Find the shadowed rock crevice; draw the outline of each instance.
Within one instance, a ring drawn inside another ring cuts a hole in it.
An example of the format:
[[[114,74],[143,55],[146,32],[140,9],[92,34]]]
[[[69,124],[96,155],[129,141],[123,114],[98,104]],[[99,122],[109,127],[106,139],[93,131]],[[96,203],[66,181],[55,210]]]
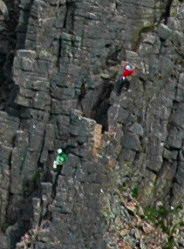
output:
[[[14,249],[16,248],[16,244],[19,240],[20,242],[21,237],[30,229],[30,223],[28,222],[29,223],[24,222],[20,222],[16,224],[17,225],[11,226],[9,227],[6,232],[8,236],[8,249]]]
[[[76,5],[75,1],[71,1],[67,0],[66,3],[66,10],[63,26],[64,30],[65,28],[69,33],[73,34],[74,30],[74,19],[76,7]]]
[[[112,84],[107,81],[105,81],[102,87],[101,94],[99,95],[97,100],[95,104],[92,109],[91,117],[98,123],[102,125],[102,132],[107,131],[108,131],[108,110],[110,107],[111,106],[109,98],[110,98],[111,93],[113,89],[113,84]]]
[[[31,225],[31,221],[33,217],[33,211],[32,196],[27,197],[19,203],[12,202],[11,206],[11,210],[9,210],[6,222],[10,225],[9,226],[6,232],[9,241],[9,245],[8,249],[15,249],[16,245],[16,243],[20,241],[22,236],[30,229],[31,229],[32,223]],[[12,216],[16,215],[15,216],[15,217]]]
[[[108,67],[113,66],[119,65],[121,62],[121,60],[125,58],[125,49],[121,46],[115,46],[115,48],[112,47],[112,44],[108,44],[105,46],[111,48],[108,50],[110,50],[107,56],[106,60],[106,64]]]
[[[3,111],[5,107],[9,97],[9,94],[14,84],[12,78],[13,62],[15,54],[17,40],[16,33],[16,29],[18,22],[19,16],[19,12],[18,3],[15,3],[11,1],[6,3],[8,4],[7,5],[8,15],[4,21],[5,28],[1,32],[0,36],[1,40],[0,53],[0,103],[1,101],[0,108]]]
[[[159,25],[163,20],[164,24],[167,24],[168,20],[169,16],[170,17],[172,5],[174,1],[175,0],[167,0],[166,4],[165,2],[165,7],[164,11],[161,15],[158,23]]]
[[[163,14],[164,23],[167,24],[168,18],[170,17],[172,5],[173,4],[173,0],[168,0],[166,5],[165,12]]]
[[[79,108],[83,111],[82,100],[84,99],[87,92],[86,87],[86,83],[83,79],[80,89],[80,94],[78,96],[78,104]]]
[[[59,179],[58,179],[61,174],[61,172],[62,168],[58,168],[57,172],[54,173],[55,178],[53,182],[52,191],[52,198],[54,199],[56,196],[57,191],[55,190],[57,190],[58,182]]]
[[[58,44],[58,50],[56,64],[56,66],[59,70],[60,66],[60,60],[62,56],[62,40],[60,35],[58,42],[59,46]]]
[[[180,155],[181,151],[180,150],[176,151],[178,152],[177,156],[176,161],[175,171],[173,175],[174,175],[174,176],[171,182],[171,186],[169,192],[169,204],[170,206],[174,205],[177,206],[175,205],[180,205],[182,204],[182,200],[178,198],[178,200],[175,200],[175,189],[174,189],[176,184],[177,184],[181,185],[180,184],[178,181],[177,176],[180,175],[181,164]]]
[[[22,1],[20,5],[22,8],[21,13],[22,11],[21,19],[18,25],[16,30],[17,34],[17,49],[23,49],[25,48],[25,44],[27,33],[27,31],[29,23],[29,19],[31,14],[32,6],[34,2],[34,0],[29,0],[25,3]]]

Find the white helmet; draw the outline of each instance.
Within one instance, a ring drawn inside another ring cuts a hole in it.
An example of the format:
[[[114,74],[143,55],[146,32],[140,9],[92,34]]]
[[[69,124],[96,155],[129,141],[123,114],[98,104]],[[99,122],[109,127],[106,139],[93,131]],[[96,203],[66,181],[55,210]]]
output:
[[[61,148],[57,150],[58,154],[62,153],[63,151]]]
[[[128,69],[129,71],[132,67],[128,64],[126,66],[127,71]]]

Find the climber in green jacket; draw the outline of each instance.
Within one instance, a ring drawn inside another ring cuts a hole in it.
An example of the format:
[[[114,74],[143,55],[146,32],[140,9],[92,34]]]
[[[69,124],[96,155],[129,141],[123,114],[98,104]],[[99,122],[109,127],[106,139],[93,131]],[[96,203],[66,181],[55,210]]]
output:
[[[63,165],[63,163],[66,161],[67,157],[67,156],[64,152],[62,148],[61,148],[57,150],[57,154],[58,153],[56,157],[56,159],[53,164],[53,168],[55,169],[59,168],[57,167]]]

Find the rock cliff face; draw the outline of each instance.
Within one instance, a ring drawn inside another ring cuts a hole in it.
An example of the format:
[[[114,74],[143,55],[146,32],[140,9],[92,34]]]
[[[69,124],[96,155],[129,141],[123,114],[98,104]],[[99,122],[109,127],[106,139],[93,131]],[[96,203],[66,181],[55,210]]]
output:
[[[101,1],[91,0],[0,0],[0,86],[1,90],[0,131],[0,188],[0,249],[19,249],[23,248],[40,249],[54,249],[150,248],[151,235],[158,243],[157,248],[163,248],[164,237],[158,241],[159,231],[153,232],[151,225],[142,220],[135,222],[139,215],[135,213],[135,207],[157,206],[159,202],[165,207],[173,209],[179,205],[182,213],[184,193],[184,74],[184,0],[105,0]],[[136,67],[136,73],[130,80],[130,91],[124,91],[117,97],[113,89],[118,75],[126,60]],[[67,148],[67,161],[59,171],[54,172],[52,165],[59,147]],[[182,224],[178,224],[176,248],[184,248]],[[145,238],[137,228],[141,222]],[[172,233],[167,233],[171,242]],[[172,219],[167,225],[174,224]],[[138,212],[143,216],[144,210]]]

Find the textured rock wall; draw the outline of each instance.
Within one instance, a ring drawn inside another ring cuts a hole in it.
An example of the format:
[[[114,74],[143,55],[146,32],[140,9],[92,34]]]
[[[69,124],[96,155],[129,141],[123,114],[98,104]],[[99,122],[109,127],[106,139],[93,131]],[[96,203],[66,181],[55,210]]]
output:
[[[138,2],[133,0],[123,1],[60,0],[56,1],[21,0],[16,2],[4,1],[12,18],[6,19],[2,18],[2,27],[1,35],[7,45],[1,44],[0,51],[3,55],[0,70],[9,79],[1,77],[2,97],[0,139],[1,161],[0,221],[2,228],[2,249],[25,248],[67,248],[109,248],[108,241],[115,230],[105,235],[109,228],[106,215],[103,211],[103,197],[112,207],[112,213],[125,223],[126,217],[121,211],[116,212],[116,208],[122,205],[113,196],[114,191],[107,191],[125,183],[139,188],[139,200],[145,205],[161,200],[170,205],[181,204],[183,197],[183,89],[184,80],[183,67],[183,33],[184,7],[182,1],[166,1],[142,0]],[[118,97],[114,95],[113,86],[125,60],[137,67],[135,76],[131,80],[130,92],[124,92]],[[56,151],[61,146],[68,147],[68,160],[59,173],[53,173],[52,166]],[[115,136],[106,132],[110,126],[116,132]],[[117,244],[110,247],[118,248]],[[132,242],[133,249],[136,243]]]
[[[122,124],[124,135],[122,143],[123,147],[119,157],[122,164],[126,161],[128,170],[137,183],[141,186],[144,192],[143,199],[144,202],[147,198],[149,202],[151,197],[162,200],[166,198],[168,202],[175,203],[183,198],[183,187],[179,177],[182,166],[182,143],[183,139],[182,116],[182,104],[183,100],[182,96],[183,68],[183,56],[179,51],[183,51],[183,18],[181,17],[183,8],[179,8],[177,4],[177,15],[169,16],[164,23],[159,24],[158,28],[148,32],[142,35],[142,40],[135,52],[127,51],[127,61],[136,62],[143,67],[132,81],[130,93],[122,93],[121,97],[117,99],[112,96],[112,105],[109,109],[109,122],[118,123]],[[175,13],[174,4],[170,11]]]

